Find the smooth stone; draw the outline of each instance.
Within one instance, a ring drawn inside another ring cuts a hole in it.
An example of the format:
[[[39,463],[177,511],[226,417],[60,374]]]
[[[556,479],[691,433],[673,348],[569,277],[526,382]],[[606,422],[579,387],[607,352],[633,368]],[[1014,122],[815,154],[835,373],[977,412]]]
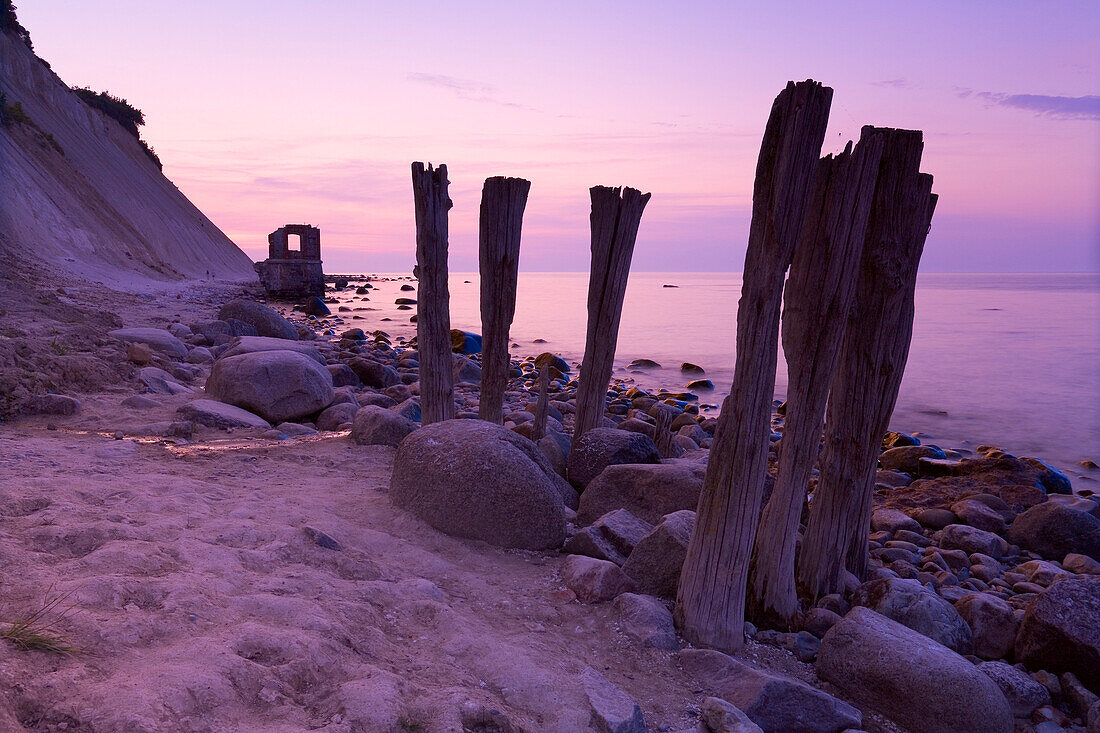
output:
[[[637,592],[660,597],[675,597],[680,575],[687,552],[687,548],[695,518],[695,511],[682,510],[665,515],[649,533],[639,541],[623,566],[623,572],[635,582]]]
[[[270,423],[259,416],[248,411],[227,403],[205,399],[199,399],[186,403],[177,409],[176,414],[181,418],[197,424],[222,430],[240,427],[271,428]]]
[[[1026,609],[1014,646],[1016,659],[1032,667],[1058,672],[1072,672],[1092,688],[1100,688],[1100,614],[1100,578],[1071,578],[1054,583],[1051,587],[1038,594]]]
[[[646,733],[647,729],[640,706],[628,695],[591,667],[586,667],[581,674],[581,682],[591,709],[590,727],[599,733]]]
[[[633,590],[633,583],[615,563],[582,555],[569,555],[561,565],[560,574],[564,583],[576,596],[581,603],[598,603],[612,599],[619,595]]]
[[[615,598],[612,605],[619,615],[619,623],[625,633],[640,642],[642,646],[674,651],[679,648],[672,616],[666,606],[658,598],[626,591]]]
[[[109,331],[108,335],[126,343],[140,343],[148,345],[153,350],[164,354],[172,358],[181,360],[186,358],[188,352],[187,347],[181,340],[164,329],[140,327],[136,328],[126,328]]]

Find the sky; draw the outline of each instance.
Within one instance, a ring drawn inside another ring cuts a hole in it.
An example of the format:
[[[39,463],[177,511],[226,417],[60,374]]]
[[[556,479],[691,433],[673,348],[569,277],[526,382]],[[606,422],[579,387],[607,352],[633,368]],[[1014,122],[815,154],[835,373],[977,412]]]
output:
[[[522,230],[521,269],[535,271],[585,271],[589,267],[588,187],[629,185],[653,194],[642,220],[632,267],[645,271],[739,271],[743,265],[756,156],[772,100],[788,80],[817,79],[835,90],[823,154],[840,150],[866,124],[924,130],[923,171],[933,174],[939,202],[922,263],[923,272],[1100,271],[1100,2],[735,2],[415,2],[240,0],[15,0],[37,51],[67,83],[112,92],[145,111],[144,138],[159,152],[166,175],[253,259],[266,257],[266,234],[287,222],[320,226],[326,272],[409,272],[415,259],[410,162],[447,163],[451,183],[450,266],[453,271],[476,271],[480,188],[488,175],[520,176],[533,181]]]

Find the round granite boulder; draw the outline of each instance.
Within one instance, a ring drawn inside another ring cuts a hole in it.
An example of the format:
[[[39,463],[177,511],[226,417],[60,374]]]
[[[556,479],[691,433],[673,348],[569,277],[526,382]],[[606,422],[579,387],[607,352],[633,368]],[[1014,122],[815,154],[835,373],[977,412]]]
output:
[[[612,428],[596,428],[585,433],[580,439],[575,441],[569,455],[568,472],[569,480],[578,490],[582,490],[609,465],[628,464],[660,463],[660,455],[654,441],[645,434]]]
[[[399,445],[395,456],[389,495],[395,505],[411,512],[444,533],[483,541],[503,547],[538,550],[560,547],[565,540],[564,493],[573,491],[553,470],[535,443],[501,426],[478,420],[457,419],[434,423],[410,433]]]
[[[206,384],[206,392],[211,398],[242,408],[258,415],[272,423],[295,420],[316,413],[331,403],[335,395],[331,376],[325,367],[302,354],[292,351],[258,351],[219,359],[213,367]]]

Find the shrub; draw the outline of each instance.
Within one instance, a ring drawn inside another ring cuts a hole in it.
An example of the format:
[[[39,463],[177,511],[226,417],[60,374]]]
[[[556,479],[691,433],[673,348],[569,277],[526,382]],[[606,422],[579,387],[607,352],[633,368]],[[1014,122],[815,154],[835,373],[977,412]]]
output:
[[[0,32],[13,34],[17,37],[29,48],[33,49],[29,33],[19,22],[16,15],[16,7],[11,0],[0,0]]]
[[[125,99],[114,96],[107,92],[96,92],[88,88],[73,87],[73,91],[89,106],[102,112],[118,122],[136,138],[140,138],[139,127],[144,125],[145,121],[143,112],[129,104]]]

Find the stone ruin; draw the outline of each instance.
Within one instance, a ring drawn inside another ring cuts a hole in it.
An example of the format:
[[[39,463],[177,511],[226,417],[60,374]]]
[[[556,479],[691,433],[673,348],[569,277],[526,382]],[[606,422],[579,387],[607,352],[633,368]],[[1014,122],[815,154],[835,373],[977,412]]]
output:
[[[307,224],[288,224],[269,234],[269,258],[254,265],[264,288],[269,296],[290,299],[301,298],[313,295],[322,296],[324,291],[324,278],[320,253],[320,229]],[[301,244],[299,250],[290,249],[289,240],[290,235],[299,235]]]

